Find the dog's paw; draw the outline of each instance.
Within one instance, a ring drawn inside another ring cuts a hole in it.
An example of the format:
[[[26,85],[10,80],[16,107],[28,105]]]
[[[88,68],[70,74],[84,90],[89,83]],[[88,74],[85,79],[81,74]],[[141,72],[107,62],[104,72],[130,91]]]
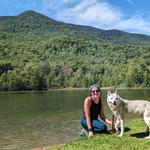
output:
[[[122,138],[123,136],[124,135],[121,134],[117,135],[117,137]]]
[[[119,135],[121,133],[118,131],[116,131],[116,134]]]

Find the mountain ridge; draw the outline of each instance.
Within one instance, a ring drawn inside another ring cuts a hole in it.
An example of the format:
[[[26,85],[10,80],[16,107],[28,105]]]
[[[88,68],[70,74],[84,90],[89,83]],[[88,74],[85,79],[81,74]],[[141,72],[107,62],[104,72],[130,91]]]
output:
[[[70,34],[70,30],[74,32],[72,34],[76,33],[76,31],[89,37],[95,38],[99,38],[105,41],[108,41],[114,43],[121,44],[125,44],[150,45],[150,36],[142,34],[133,33],[129,33],[124,31],[118,30],[117,29],[105,30],[89,26],[80,25],[76,25],[68,23],[57,21],[46,16],[40,13],[36,12],[32,10],[28,10],[16,16],[5,16],[7,17],[1,16],[0,19],[0,25],[3,31],[8,30],[7,27],[11,31],[13,27],[13,30],[16,31],[21,28],[21,29],[25,28],[26,31],[27,27],[29,30],[33,30],[31,32],[36,29],[36,30],[41,32],[42,35],[42,30],[48,32],[53,32],[53,30],[59,32],[65,32],[65,34]],[[12,24],[12,28],[11,26]]]

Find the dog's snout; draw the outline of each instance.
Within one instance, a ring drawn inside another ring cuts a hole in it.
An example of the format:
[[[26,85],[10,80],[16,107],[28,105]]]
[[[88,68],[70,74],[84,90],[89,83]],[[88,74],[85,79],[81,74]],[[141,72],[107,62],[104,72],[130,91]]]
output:
[[[114,103],[115,106],[117,104],[115,100]]]

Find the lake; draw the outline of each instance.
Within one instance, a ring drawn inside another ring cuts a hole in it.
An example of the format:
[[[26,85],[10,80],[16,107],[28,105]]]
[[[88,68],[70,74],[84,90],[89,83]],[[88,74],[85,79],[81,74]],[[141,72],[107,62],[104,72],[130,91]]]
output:
[[[87,89],[83,90],[57,90],[46,92],[29,92],[7,93],[0,93],[0,150],[24,150],[31,149],[37,147],[49,146],[63,143],[74,140],[80,138],[79,134],[81,130],[80,119],[83,109],[83,103],[85,98],[88,94],[88,90]],[[126,89],[124,90],[119,90],[119,94],[122,98],[129,99],[141,99],[150,100],[150,94],[149,89]],[[107,106],[106,101],[107,90],[103,90],[103,100],[104,98],[106,116],[110,117],[111,115],[110,111]]]

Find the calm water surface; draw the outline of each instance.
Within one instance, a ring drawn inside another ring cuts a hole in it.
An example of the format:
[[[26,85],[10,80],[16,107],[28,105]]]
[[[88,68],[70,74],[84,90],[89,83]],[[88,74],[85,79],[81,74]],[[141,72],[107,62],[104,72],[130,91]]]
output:
[[[65,91],[61,90],[45,92],[38,92],[32,93],[34,92],[24,93],[0,93],[0,150],[24,150],[31,149],[36,147],[49,146],[66,142],[79,138],[79,134],[81,130],[80,122],[80,118],[82,114],[83,103],[85,98],[88,94],[87,90],[69,90]],[[150,100],[150,94],[149,89],[141,89],[133,90],[119,90],[120,96],[127,99],[143,99]],[[110,118],[111,114],[105,102],[105,111],[107,116]],[[103,90],[103,98],[106,102],[106,90]]]

